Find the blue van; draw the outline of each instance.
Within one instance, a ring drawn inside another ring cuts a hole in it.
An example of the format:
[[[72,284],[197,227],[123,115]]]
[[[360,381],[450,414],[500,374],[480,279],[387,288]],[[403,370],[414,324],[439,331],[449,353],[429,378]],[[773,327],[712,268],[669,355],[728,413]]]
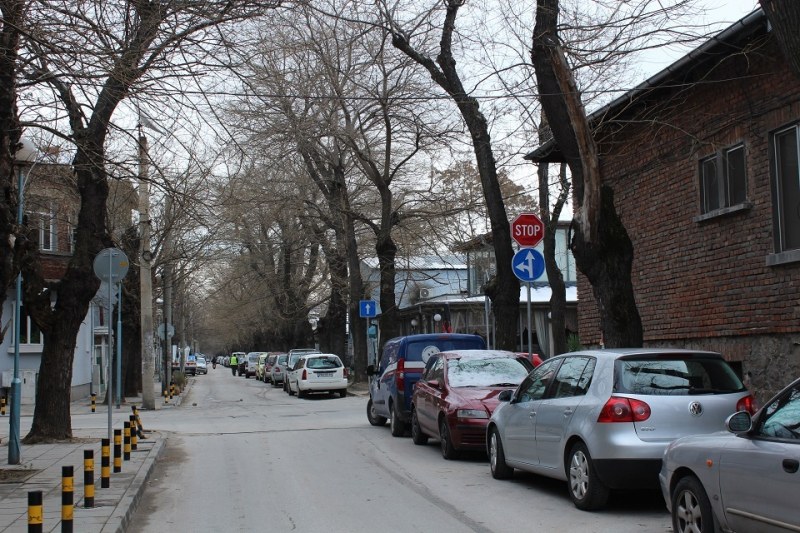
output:
[[[443,351],[470,349],[486,349],[485,341],[479,335],[442,333],[444,334],[423,334],[411,335],[390,339],[385,343],[378,367],[370,364],[367,368],[370,384],[370,398],[367,405],[367,416],[370,423],[375,426],[382,426],[390,419],[391,435],[402,437],[410,420],[411,400],[414,386],[421,376],[427,362],[431,355]]]

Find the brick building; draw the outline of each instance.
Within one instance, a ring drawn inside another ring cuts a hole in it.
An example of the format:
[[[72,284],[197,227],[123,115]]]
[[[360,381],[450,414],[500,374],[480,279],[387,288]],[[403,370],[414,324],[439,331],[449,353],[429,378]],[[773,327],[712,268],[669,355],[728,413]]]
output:
[[[673,346],[713,350],[723,353],[747,379],[761,400],[800,374],[800,169],[800,79],[791,72],[761,10],[747,16],[677,62],[590,116],[599,151],[603,181],[614,189],[616,206],[634,244],[633,283],[647,346]],[[579,334],[584,345],[597,345],[601,342],[597,307],[586,277],[579,276]],[[532,160],[559,161],[558,149],[550,142],[526,157]]]

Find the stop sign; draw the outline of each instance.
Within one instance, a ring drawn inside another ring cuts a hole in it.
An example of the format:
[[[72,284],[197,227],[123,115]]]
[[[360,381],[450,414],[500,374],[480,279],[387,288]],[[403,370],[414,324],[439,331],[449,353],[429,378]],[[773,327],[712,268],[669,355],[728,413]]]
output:
[[[515,218],[511,225],[512,238],[521,246],[528,247],[534,247],[541,241],[544,235],[544,225],[539,216],[534,213],[522,213]]]

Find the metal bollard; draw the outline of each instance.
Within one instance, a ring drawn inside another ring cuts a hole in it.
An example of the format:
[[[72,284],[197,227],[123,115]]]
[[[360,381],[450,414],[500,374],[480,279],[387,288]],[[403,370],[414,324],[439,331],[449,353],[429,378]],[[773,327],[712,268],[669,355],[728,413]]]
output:
[[[28,533],[41,533],[43,530],[43,504],[42,491],[28,491]]]
[[[111,468],[110,465],[110,442],[108,438],[102,438],[101,457],[101,488],[110,488],[110,483]]]
[[[61,529],[62,533],[73,533],[74,500],[74,475],[73,466],[62,466],[62,497],[61,520]]]
[[[95,501],[94,470],[93,450],[84,450],[84,508],[93,508]]]
[[[130,418],[130,448],[132,451],[137,449],[138,442],[137,437],[137,428],[136,419],[135,415],[130,415],[129,420]]]
[[[165,389],[163,393],[164,395],[164,404],[167,405],[168,403],[168,391]]]
[[[145,438],[144,432],[145,430],[141,421],[138,409],[135,405],[131,405],[135,417],[137,428],[137,437],[142,439]]]
[[[131,446],[131,427],[129,421],[125,421],[123,425],[123,441],[124,445],[123,452],[123,458],[126,462],[130,460]]]
[[[96,412],[96,393],[92,393],[91,396],[91,412],[94,413]]]
[[[173,399],[176,394],[175,389],[175,385],[176,384],[172,383],[170,385],[170,399]]]
[[[6,414],[6,399],[7,398],[4,397],[0,398],[0,415],[5,416]]]
[[[114,473],[118,473],[122,471],[122,430],[118,429],[114,429],[114,448],[113,471]]]

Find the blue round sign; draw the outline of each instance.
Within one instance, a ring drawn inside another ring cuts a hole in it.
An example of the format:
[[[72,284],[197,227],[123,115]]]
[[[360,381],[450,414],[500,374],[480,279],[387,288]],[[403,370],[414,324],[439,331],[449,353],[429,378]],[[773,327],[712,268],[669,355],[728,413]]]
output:
[[[545,263],[543,255],[537,250],[530,248],[523,248],[514,254],[512,261],[512,268],[515,274],[521,281],[528,282],[532,282],[541,277],[545,270]]]

